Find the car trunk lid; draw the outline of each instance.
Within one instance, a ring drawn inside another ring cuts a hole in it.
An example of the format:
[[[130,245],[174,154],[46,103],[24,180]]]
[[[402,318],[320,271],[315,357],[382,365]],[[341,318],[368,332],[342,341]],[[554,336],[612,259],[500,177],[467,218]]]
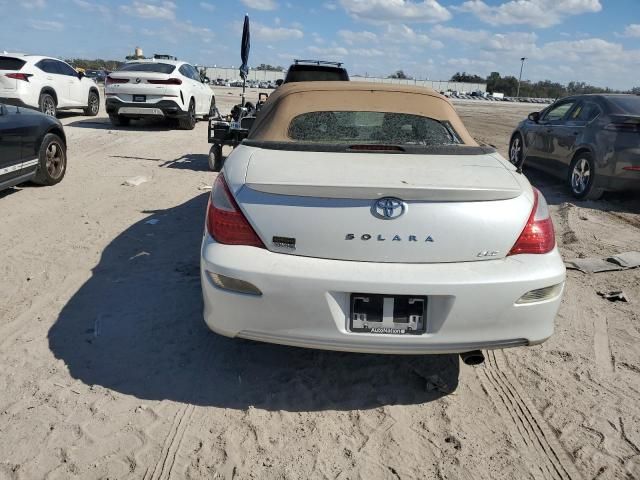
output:
[[[464,201],[503,200],[517,197],[521,192],[520,186],[510,171],[506,169],[492,155],[413,155],[350,153],[348,162],[342,161],[346,154],[336,153],[320,153],[279,151],[276,155],[259,150],[251,159],[246,179],[247,186],[257,191],[285,195],[334,198],[369,199],[397,195],[407,200],[440,201]]]
[[[129,80],[125,83],[117,83],[107,80],[106,93],[115,93],[124,100],[131,101],[130,97],[124,98],[125,95],[130,96],[137,95],[164,96],[169,88],[179,87],[176,85],[156,84],[151,82],[158,81],[166,81],[174,77],[170,74],[151,72],[127,71],[117,71],[109,74],[109,77],[116,80],[121,79]]]
[[[516,174],[492,154],[472,155],[423,155],[317,152],[256,149],[250,159],[246,173],[245,186],[236,193],[239,205],[266,246],[273,251],[314,257],[358,261],[432,263],[488,260],[504,257],[517,239],[531,211],[532,203],[531,190],[516,178]],[[377,201],[385,196],[402,201],[403,214],[386,221]]]

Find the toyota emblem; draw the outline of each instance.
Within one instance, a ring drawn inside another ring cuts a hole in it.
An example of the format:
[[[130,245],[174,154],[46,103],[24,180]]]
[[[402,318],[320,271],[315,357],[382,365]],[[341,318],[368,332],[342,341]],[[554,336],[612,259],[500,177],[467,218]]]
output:
[[[389,220],[397,218],[405,213],[407,206],[402,200],[394,197],[384,197],[375,201],[371,212],[377,217],[381,219]]]

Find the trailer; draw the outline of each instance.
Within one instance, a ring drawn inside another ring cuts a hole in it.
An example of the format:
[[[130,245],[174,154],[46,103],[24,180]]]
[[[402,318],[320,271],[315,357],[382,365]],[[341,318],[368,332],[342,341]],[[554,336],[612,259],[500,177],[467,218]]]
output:
[[[254,122],[259,111],[268,97],[268,93],[260,92],[257,103],[255,106],[250,102],[234,106],[230,114],[223,118],[219,113],[214,117],[209,119],[208,130],[208,141],[212,146],[209,153],[209,166],[212,171],[220,172],[224,164],[225,158],[223,157],[222,150],[223,146],[230,146],[234,148],[242,142],[248,135],[250,129]]]

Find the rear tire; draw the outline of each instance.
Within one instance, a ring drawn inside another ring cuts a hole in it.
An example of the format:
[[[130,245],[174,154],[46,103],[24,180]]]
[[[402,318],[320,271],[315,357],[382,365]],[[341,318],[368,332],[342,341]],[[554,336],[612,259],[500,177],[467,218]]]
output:
[[[67,161],[66,150],[66,146],[60,137],[54,134],[47,134],[43,139],[40,147],[38,156],[39,160],[37,171],[33,181],[38,184],[51,186],[60,182],[63,178],[66,172]]]
[[[592,154],[588,152],[579,152],[570,165],[567,182],[573,196],[578,199],[583,200],[597,200],[602,197],[604,190],[594,186],[596,178],[595,167],[595,163]]]
[[[180,118],[178,122],[178,128],[182,130],[194,130],[196,123],[196,113],[195,102],[192,98],[189,104],[189,108],[187,114],[184,118]]]
[[[41,93],[39,100],[39,110],[43,113],[56,118],[57,110],[56,102],[52,95],[45,93]]]
[[[522,137],[520,133],[516,133],[512,138],[510,142],[509,149],[509,160],[513,165],[517,167],[521,167],[523,162],[523,142]]]
[[[92,91],[89,93],[87,107],[83,109],[86,116],[95,116],[99,113],[100,101],[99,95],[96,92]]]
[[[109,118],[112,125],[118,127],[124,126],[128,126],[130,124],[130,120],[129,118],[114,114],[109,114]]]
[[[214,144],[211,148],[209,154],[209,167],[212,171],[216,172],[220,172],[224,165],[224,159],[222,153],[222,145],[216,145]]]

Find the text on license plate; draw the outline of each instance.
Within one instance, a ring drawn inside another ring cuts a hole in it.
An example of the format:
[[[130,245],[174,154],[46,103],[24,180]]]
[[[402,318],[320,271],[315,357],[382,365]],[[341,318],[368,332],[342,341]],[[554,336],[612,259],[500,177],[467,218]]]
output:
[[[350,307],[349,328],[351,332],[360,333],[402,335],[419,335],[425,333],[426,329],[427,296],[365,294],[353,293],[350,299]]]

